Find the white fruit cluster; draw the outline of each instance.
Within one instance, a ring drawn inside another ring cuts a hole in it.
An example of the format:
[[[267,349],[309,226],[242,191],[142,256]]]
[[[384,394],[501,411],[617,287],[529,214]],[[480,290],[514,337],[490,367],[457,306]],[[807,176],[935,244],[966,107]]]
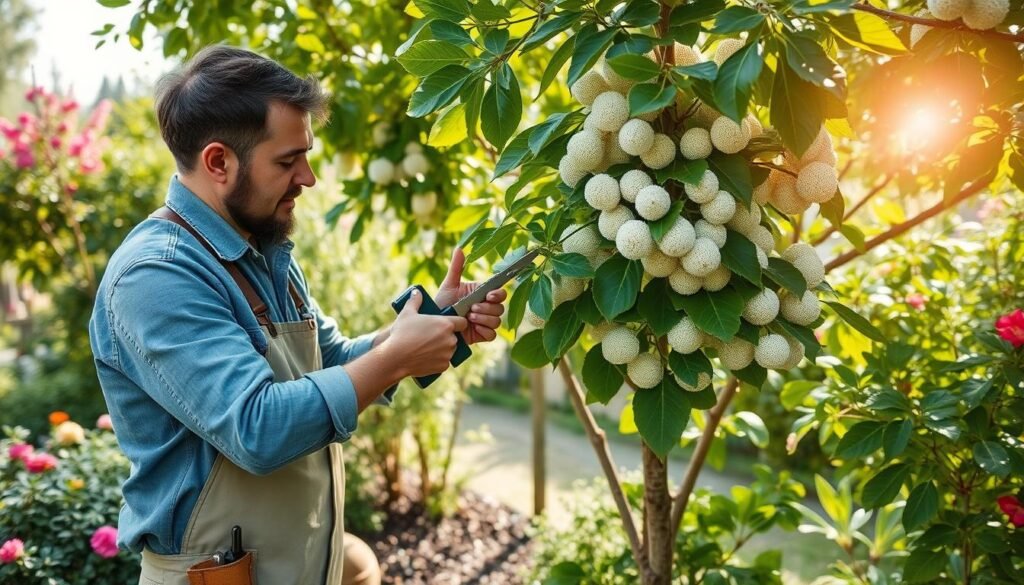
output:
[[[408,178],[415,178],[421,181],[430,168],[430,164],[423,151],[423,146],[416,142],[409,142],[404,149],[404,157],[397,163],[382,157],[371,160],[367,168],[367,178],[372,182],[381,186],[385,186],[394,182],[400,182]],[[373,127],[373,141],[376,146],[381,147],[391,140],[391,125],[383,121]],[[417,216],[428,215],[433,207],[425,215],[414,212]],[[436,206],[436,195],[434,201]]]
[[[927,7],[933,17],[940,20],[947,21],[962,19],[963,23],[974,30],[985,30],[993,28],[1003,22],[1009,13],[1010,5],[1009,0],[927,0]]]
[[[814,141],[803,155],[799,158],[787,152],[782,165],[783,170],[772,169],[765,181],[754,189],[754,200],[761,205],[769,203],[782,213],[792,215],[804,212],[814,203],[823,204],[829,201],[838,193],[838,173],[836,169],[836,159],[831,137],[823,126]]]

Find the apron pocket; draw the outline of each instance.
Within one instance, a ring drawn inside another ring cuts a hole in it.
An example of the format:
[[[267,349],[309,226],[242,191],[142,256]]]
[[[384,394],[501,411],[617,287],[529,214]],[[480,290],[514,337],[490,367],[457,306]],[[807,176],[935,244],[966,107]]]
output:
[[[241,558],[231,563],[222,565],[215,565],[213,560],[207,560],[189,567],[187,575],[190,585],[255,585],[255,551],[247,551]]]

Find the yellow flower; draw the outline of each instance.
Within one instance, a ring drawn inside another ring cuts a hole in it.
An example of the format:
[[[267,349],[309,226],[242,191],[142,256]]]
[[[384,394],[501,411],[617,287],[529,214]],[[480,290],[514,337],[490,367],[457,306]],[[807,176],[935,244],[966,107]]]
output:
[[[68,480],[67,484],[69,490],[74,491],[81,489],[85,487],[85,483],[83,479],[79,478],[75,478]]]
[[[54,430],[53,436],[57,443],[63,445],[68,445],[79,444],[83,442],[85,438],[84,429],[77,423],[70,421],[66,421],[59,424]]]

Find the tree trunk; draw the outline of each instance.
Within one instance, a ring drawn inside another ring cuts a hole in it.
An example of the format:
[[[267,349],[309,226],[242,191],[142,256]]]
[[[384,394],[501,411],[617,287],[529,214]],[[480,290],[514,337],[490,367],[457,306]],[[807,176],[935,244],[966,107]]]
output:
[[[538,369],[531,371],[532,412],[532,454],[534,489],[534,514],[538,516],[543,513],[545,506],[546,465],[545,456],[546,447],[545,430],[545,398],[544,373],[542,369]]]
[[[667,465],[644,443],[643,448],[644,482],[645,486],[644,499],[647,542],[646,547],[649,553],[649,566],[650,572],[644,575],[644,585],[667,585],[671,583],[674,542],[671,520],[671,499],[668,488],[667,477]]]

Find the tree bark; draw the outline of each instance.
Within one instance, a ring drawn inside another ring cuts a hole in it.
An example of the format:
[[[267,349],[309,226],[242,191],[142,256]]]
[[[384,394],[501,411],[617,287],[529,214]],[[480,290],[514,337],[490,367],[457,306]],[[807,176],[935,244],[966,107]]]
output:
[[[544,512],[546,499],[545,491],[546,483],[546,473],[545,402],[544,371],[541,369],[531,371],[532,413],[532,454],[534,489],[534,514],[539,515]]]
[[[667,465],[644,443],[642,447],[644,471],[644,503],[650,573],[645,576],[645,585],[668,585],[672,579],[672,564],[674,548],[674,531],[670,525],[672,500],[669,493],[667,479]]]

